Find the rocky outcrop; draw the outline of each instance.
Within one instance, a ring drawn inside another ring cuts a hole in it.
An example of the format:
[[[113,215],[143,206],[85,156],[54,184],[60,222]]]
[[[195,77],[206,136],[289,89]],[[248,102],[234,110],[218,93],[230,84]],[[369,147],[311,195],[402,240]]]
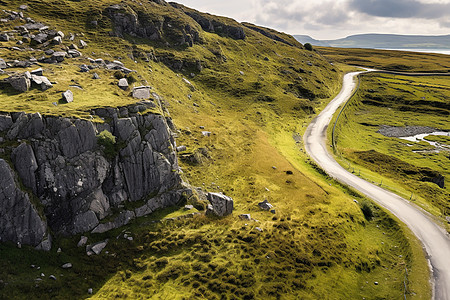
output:
[[[161,15],[156,18],[152,15],[146,13],[141,10],[133,10],[133,8],[124,4],[114,4],[105,9],[105,14],[112,20],[114,28],[113,33],[118,36],[123,36],[128,35],[148,39],[152,41],[163,41],[182,46],[183,45],[193,46],[194,42],[200,42],[199,32],[188,23],[181,20],[170,15]],[[161,1],[158,5],[166,5],[165,1]]]
[[[159,208],[176,204],[189,190],[185,189],[181,179],[175,149],[176,145],[165,116],[154,114],[145,114],[145,110],[155,106],[152,101],[143,101],[135,105],[119,108],[97,108],[90,113],[104,119],[105,123],[95,123],[86,120],[21,113],[4,114],[0,115],[0,134],[16,146],[4,146],[3,150],[12,167],[4,160],[0,160],[0,212],[3,216],[0,222],[0,239],[37,246],[44,241],[49,244],[46,234],[49,228],[56,234],[70,235],[88,231],[101,232],[124,225],[134,218],[148,214]],[[122,211],[124,202],[142,201],[142,205],[134,211]],[[111,215],[113,211],[119,214],[110,222],[103,224],[102,220]],[[42,208],[43,216],[39,215],[31,200]]]
[[[187,15],[196,21],[202,28],[205,31],[218,34],[222,36],[229,37],[238,40],[242,40],[246,38],[244,30],[242,26],[234,20],[223,17],[218,17],[210,15],[206,13],[202,13],[193,9],[188,8],[183,5],[173,2],[169,3],[175,8],[179,9]]]

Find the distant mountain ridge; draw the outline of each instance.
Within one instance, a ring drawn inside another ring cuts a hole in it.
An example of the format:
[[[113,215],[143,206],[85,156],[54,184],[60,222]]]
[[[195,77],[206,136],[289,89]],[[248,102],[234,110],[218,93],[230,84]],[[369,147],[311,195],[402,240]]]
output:
[[[317,40],[305,35],[295,35],[294,37],[301,43],[309,43],[316,46],[324,46],[348,48],[382,48],[405,49],[450,49],[450,35],[429,36],[419,35],[407,35],[385,34],[359,34],[357,35],[352,35],[345,38],[333,40]]]

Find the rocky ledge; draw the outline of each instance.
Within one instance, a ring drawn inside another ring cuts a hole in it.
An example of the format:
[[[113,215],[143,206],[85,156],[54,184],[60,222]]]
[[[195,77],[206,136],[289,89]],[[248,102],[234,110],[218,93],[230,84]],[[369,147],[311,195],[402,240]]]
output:
[[[26,244],[49,250],[51,246],[51,234],[70,235],[89,231],[102,232],[125,225],[132,219],[151,213],[157,209],[176,204],[191,192],[182,181],[175,150],[176,146],[170,127],[170,121],[161,115],[147,112],[155,105],[150,101],[141,101],[135,105],[118,108],[97,108],[90,113],[101,118],[105,121],[98,123],[87,120],[22,113],[0,113],[0,212],[3,217],[0,220],[0,241],[11,241],[15,243]],[[128,202],[133,202],[134,209],[125,209]]]

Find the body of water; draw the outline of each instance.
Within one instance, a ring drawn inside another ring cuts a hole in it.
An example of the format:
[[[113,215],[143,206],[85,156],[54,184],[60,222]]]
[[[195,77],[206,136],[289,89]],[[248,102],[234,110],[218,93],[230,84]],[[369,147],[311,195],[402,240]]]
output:
[[[450,55],[450,49],[385,49],[387,48],[381,50],[390,50],[405,51],[416,52],[433,53]]]

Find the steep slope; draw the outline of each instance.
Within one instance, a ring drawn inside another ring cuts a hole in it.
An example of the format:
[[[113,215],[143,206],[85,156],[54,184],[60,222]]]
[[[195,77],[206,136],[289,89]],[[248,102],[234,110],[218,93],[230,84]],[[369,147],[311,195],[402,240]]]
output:
[[[100,187],[111,208],[111,213],[99,221],[102,229],[129,221],[124,227],[62,237],[64,227],[73,234],[71,209],[101,218],[84,201],[77,210],[70,197],[64,201],[66,210],[51,204],[51,212],[69,212],[60,225],[51,213],[47,218],[53,238],[52,251],[41,253],[24,246],[21,250],[8,243],[0,245],[0,294],[19,299],[37,297],[58,299],[96,297],[101,299],[118,297],[193,298],[353,298],[362,297],[399,298],[403,293],[405,265],[412,274],[423,274],[420,247],[406,239],[404,231],[381,210],[368,204],[364,207],[372,212],[372,218],[365,218],[359,203],[366,203],[358,195],[348,196],[343,188],[316,170],[302,153],[301,136],[306,124],[339,89],[340,70],[315,52],[306,50],[289,35],[265,28],[203,13],[165,1],[141,1],[83,0],[79,1],[29,0],[27,9],[17,11],[21,1],[1,1],[3,7],[17,12],[4,12],[1,31],[8,34],[0,50],[5,66],[0,101],[4,116],[40,116],[48,130],[49,119],[64,123],[87,125],[96,134],[96,144],[84,149],[83,141],[72,147],[59,140],[56,148],[67,148],[78,153],[79,147],[100,160],[109,162],[102,168],[88,166],[80,171],[63,152],[64,164],[51,150],[42,151],[41,160],[48,163],[50,170],[67,170],[63,175],[70,178],[73,168],[82,173],[110,169],[103,181],[93,174],[92,189]],[[15,167],[12,152],[35,147],[50,137],[47,133],[18,141],[2,129],[3,158],[19,179],[22,168]],[[220,219],[204,216],[206,192],[221,192],[234,199],[234,214]],[[175,197],[169,199],[186,201],[180,205],[153,211],[153,204],[164,204],[164,194],[182,192],[181,179],[196,187],[191,197]],[[411,275],[408,288],[420,296],[427,294],[427,284]],[[160,180],[159,193],[145,185],[162,169],[166,170]],[[17,181],[16,187],[31,195],[34,184],[27,171],[23,186]],[[48,203],[37,197],[29,201],[38,213]],[[153,212],[146,217],[129,219],[126,212]],[[272,213],[257,206],[264,200],[271,202]],[[150,148],[154,150],[155,164],[146,164]],[[123,202],[111,201],[117,191],[124,196]],[[24,74],[36,69],[38,63],[44,75]],[[151,131],[158,135],[159,147],[153,145]],[[29,23],[33,38],[20,28]],[[73,102],[69,93],[63,102],[61,92],[72,90]],[[390,277],[380,288],[372,283]],[[145,107],[141,107],[139,96],[146,98]],[[68,261],[73,268],[61,269]],[[52,87],[43,78],[30,76],[46,76]]]

